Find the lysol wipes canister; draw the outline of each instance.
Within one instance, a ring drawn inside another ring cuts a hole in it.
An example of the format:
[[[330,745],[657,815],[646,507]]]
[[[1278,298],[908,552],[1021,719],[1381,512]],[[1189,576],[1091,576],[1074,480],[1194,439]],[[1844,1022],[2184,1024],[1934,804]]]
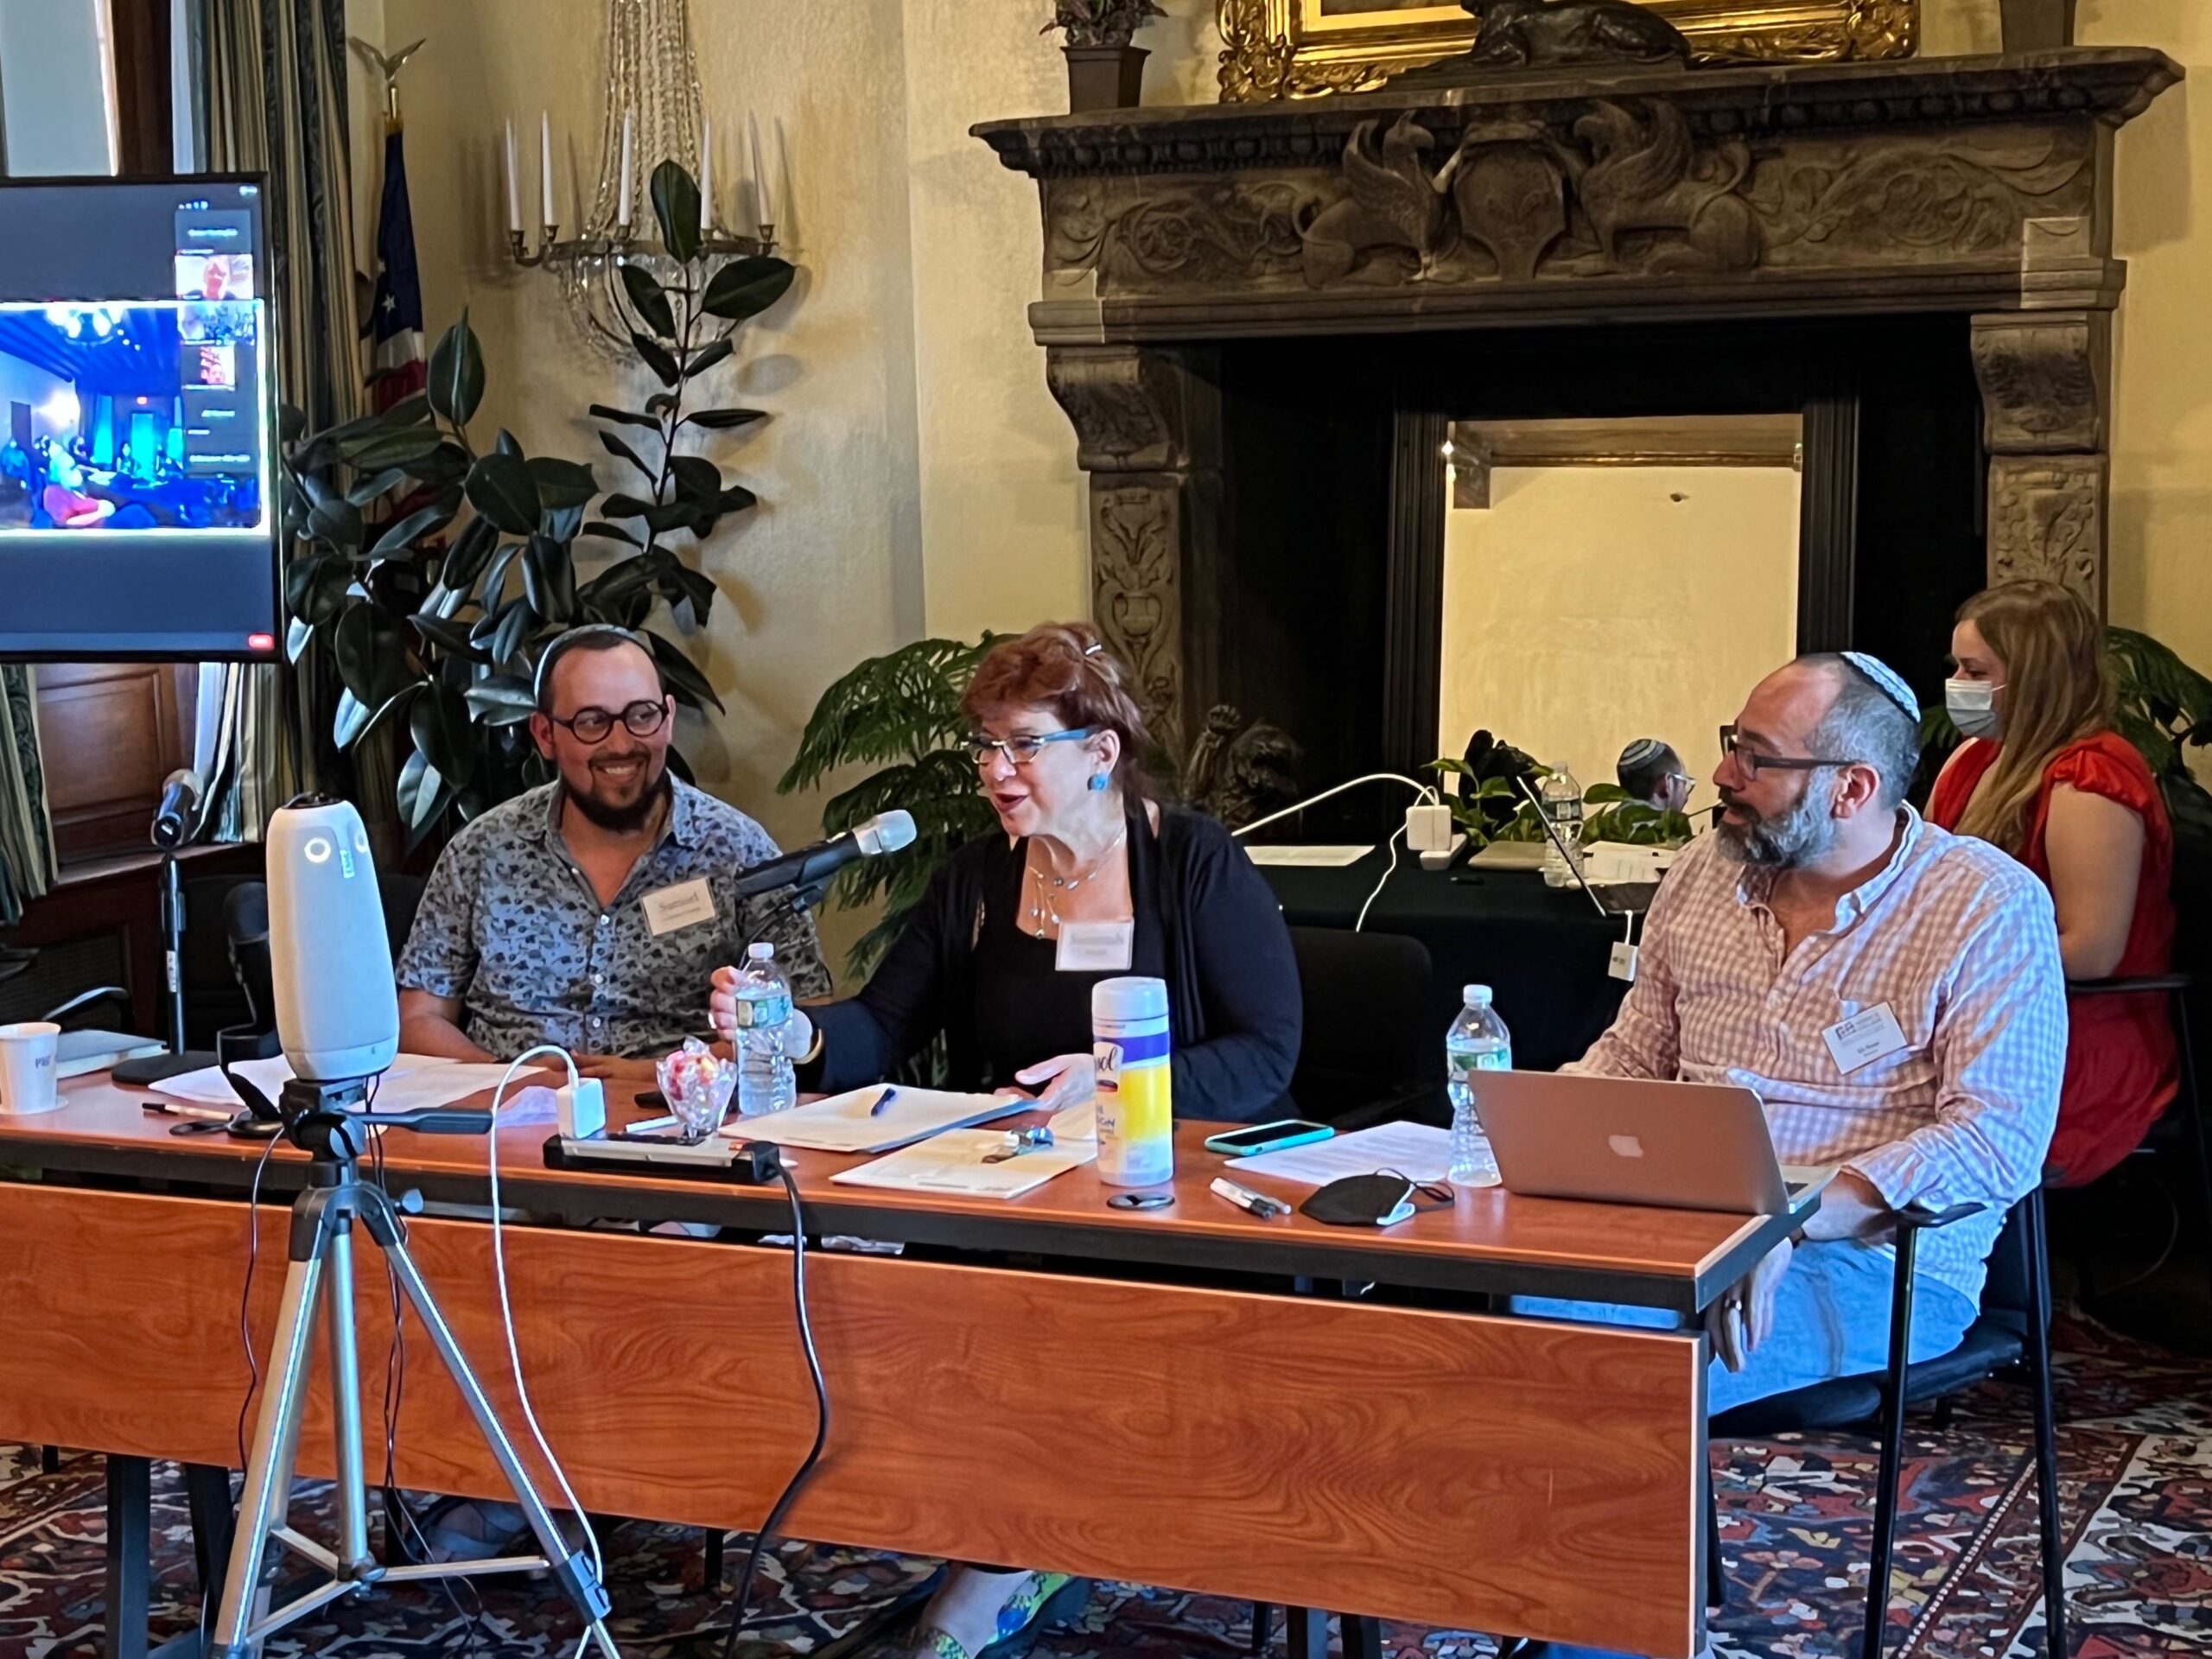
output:
[[[1122,976],[1099,982],[1092,994],[1096,1086],[1097,1172],[1103,1182],[1127,1187],[1166,1183],[1173,1176],[1170,1019],[1166,984],[1157,977]]]

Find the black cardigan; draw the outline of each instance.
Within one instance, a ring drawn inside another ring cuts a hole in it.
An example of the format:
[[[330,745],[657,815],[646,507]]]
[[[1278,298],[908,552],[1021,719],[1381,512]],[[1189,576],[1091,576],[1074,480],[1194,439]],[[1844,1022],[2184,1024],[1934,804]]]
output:
[[[1173,1045],[1173,1098],[1177,1116],[1260,1122],[1282,1102],[1299,1052],[1302,1020],[1300,982],[1288,934],[1273,893],[1246,854],[1219,823],[1196,812],[1165,807],[1156,832],[1141,808],[1131,810],[1128,844],[1131,893],[1149,892],[1162,924]],[[973,1089],[983,1083],[983,1059],[972,1027],[974,951],[988,896],[1008,889],[1011,866],[1026,856],[1026,844],[994,833],[960,848],[934,877],[867,986],[855,997],[808,1011],[825,1039],[810,1086],[836,1092],[884,1077],[942,1031],[947,1039],[951,1086]]]

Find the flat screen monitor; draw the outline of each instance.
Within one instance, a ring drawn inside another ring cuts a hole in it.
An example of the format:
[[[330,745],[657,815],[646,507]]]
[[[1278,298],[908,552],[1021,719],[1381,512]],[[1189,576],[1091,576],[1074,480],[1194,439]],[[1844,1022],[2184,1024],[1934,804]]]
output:
[[[251,178],[0,181],[0,658],[243,660],[277,656],[280,625],[275,371],[261,186]]]

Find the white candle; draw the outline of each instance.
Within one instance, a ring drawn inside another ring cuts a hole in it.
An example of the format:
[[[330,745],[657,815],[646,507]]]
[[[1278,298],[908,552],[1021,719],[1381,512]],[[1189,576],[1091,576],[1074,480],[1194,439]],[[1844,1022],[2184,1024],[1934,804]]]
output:
[[[756,194],[757,219],[762,227],[772,226],[775,222],[775,213],[771,184],[765,160],[757,119],[748,114],[748,126]]]
[[[711,117],[702,118],[702,136],[697,183],[702,200],[701,222],[702,232],[710,232],[715,223],[713,179],[713,138]]]
[[[553,151],[549,113],[541,112],[541,171],[543,224],[550,227],[556,223],[555,197]]]
[[[626,229],[632,221],[632,179],[634,138],[634,109],[625,108],[620,156],[620,178],[617,222],[620,227]]]
[[[506,120],[505,132],[504,168],[509,231],[518,233],[523,230],[517,177],[516,142],[512,119]]]

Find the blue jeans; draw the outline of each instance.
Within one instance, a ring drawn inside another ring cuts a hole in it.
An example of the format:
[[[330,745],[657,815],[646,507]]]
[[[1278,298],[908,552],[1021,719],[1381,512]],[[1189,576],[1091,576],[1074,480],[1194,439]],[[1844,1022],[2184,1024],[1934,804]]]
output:
[[[1776,1291],[1774,1327],[1738,1372],[1730,1372],[1716,1357],[1708,1366],[1708,1407],[1711,1414],[1834,1378],[1886,1370],[1895,1261],[1891,1251],[1852,1241],[1812,1243],[1799,1248]],[[1948,1285],[1923,1274],[1915,1280],[1910,1357],[1915,1363],[1941,1356],[1956,1346],[1978,1313],[1970,1299]],[[1515,1314],[1663,1330],[1689,1328],[1681,1316],[1658,1308],[1515,1296],[1510,1306]]]

